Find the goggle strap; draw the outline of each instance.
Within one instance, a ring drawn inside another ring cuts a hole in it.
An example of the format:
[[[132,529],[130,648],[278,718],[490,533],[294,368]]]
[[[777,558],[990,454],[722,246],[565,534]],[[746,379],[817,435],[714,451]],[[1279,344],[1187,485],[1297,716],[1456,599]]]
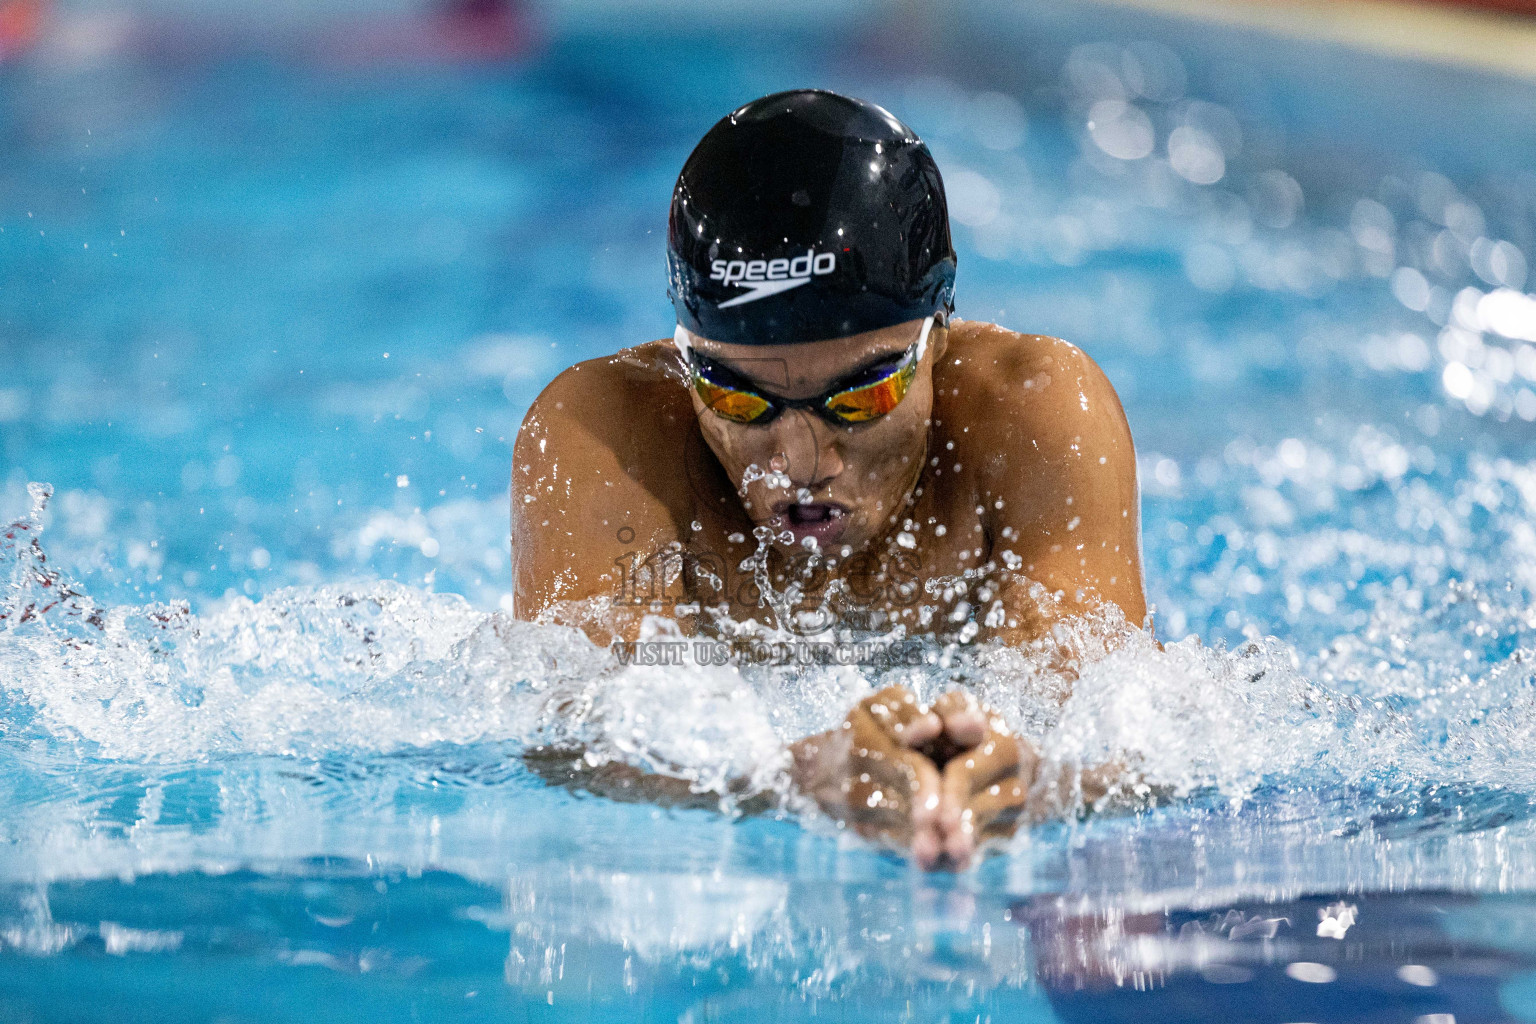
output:
[[[929,334],[934,324],[938,314],[933,314],[925,319],[917,343],[917,354],[915,362],[920,363],[924,355]]]
[[[690,337],[687,330],[679,323],[674,331],[674,344],[679,350],[685,362],[692,362],[692,347]]]

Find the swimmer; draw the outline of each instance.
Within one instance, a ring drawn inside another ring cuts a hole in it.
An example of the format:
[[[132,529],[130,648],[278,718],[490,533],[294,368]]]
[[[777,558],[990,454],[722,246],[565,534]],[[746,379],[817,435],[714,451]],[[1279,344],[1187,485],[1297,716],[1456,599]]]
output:
[[[729,637],[752,621],[805,635],[837,625],[888,634],[1024,644],[1045,635],[1056,620],[1107,602],[1135,626],[1146,620],[1140,553],[1139,496],[1132,438],[1116,392],[1091,358],[1065,341],[953,317],[955,262],[942,179],[928,148],[907,126],[876,105],[817,89],[766,96],[732,112],[707,133],[684,164],[673,194],[668,233],[669,290],[678,319],[674,336],[572,366],[554,379],[531,406],[516,440],[512,478],[514,615],[579,624],[597,644],[635,640],[645,615],[670,614],[684,633]],[[1008,834],[1040,798],[1035,753],[996,716],[959,691],[924,707],[904,688],[890,688],[860,702],[838,729],[793,744],[797,784],[826,810],[862,833],[907,848],[923,867],[964,867],[988,837]]]

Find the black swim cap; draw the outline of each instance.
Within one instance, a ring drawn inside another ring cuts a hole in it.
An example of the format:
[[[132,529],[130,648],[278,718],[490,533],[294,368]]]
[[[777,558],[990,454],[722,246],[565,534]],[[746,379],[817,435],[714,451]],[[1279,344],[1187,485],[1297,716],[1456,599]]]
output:
[[[942,180],[930,152],[913,131],[879,106],[822,90],[797,90],[763,97],[733,112],[710,129],[685,163],[673,193],[668,234],[669,293],[683,328],[716,342],[773,344],[844,337],[951,310],[955,265]]]

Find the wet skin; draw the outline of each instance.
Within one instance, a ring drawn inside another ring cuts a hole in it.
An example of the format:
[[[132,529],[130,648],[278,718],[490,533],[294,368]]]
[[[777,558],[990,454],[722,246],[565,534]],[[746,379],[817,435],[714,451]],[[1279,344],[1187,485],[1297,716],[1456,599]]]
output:
[[[598,643],[635,638],[644,614],[671,614],[686,632],[710,631],[716,613],[774,624],[787,609],[765,606],[751,573],[738,568],[768,538],[764,569],[777,592],[796,582],[806,592],[793,609],[840,613],[871,629],[903,624],[910,636],[948,628],[949,606],[925,617],[941,599],[920,586],[969,574],[974,638],[1026,643],[1045,633],[1055,619],[1109,601],[1134,625],[1146,619],[1139,545],[1139,502],[1133,444],[1118,398],[1094,361],[1065,341],[959,320],[932,332],[911,388],[891,413],[867,423],[842,427],[803,409],[788,409],[767,425],[734,423],[712,412],[689,384],[673,342],[654,342],[566,369],[536,399],[516,440],[512,480],[514,615],[574,622]],[[966,865],[983,839],[1008,832],[1041,796],[1033,753],[991,713],[956,694],[923,708],[907,694],[884,691],[853,709],[841,727],[793,745],[798,782],[828,810],[863,832],[909,848],[923,866]],[[922,321],[846,338],[773,347],[730,345],[694,338],[695,348],[770,394],[792,399],[824,394],[863,368],[908,351]]]

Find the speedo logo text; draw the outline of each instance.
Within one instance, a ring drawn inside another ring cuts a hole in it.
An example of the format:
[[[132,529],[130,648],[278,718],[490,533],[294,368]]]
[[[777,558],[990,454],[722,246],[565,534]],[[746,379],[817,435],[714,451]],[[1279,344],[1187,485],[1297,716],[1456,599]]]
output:
[[[808,248],[804,254],[793,258],[784,258],[745,260],[713,260],[709,279],[748,289],[746,293],[721,303],[719,309],[746,303],[789,290],[807,283],[812,277],[830,274],[836,269],[836,254],[831,252],[818,252]]]

